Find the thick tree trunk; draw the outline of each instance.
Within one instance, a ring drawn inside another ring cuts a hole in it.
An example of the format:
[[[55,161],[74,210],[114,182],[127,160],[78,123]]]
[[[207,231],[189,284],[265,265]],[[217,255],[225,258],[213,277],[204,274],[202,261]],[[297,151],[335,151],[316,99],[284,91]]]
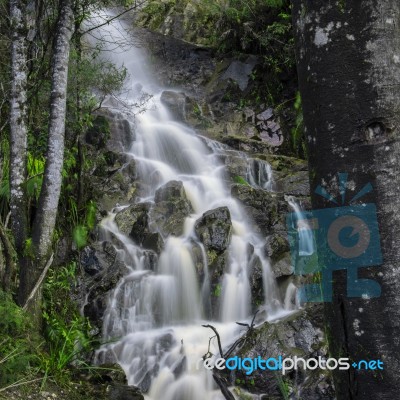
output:
[[[24,267],[21,272],[20,297],[26,299],[34,287],[50,255],[53,235],[55,226],[62,181],[62,173],[64,150],[64,141],[66,110],[66,102],[68,75],[68,66],[70,46],[74,19],[70,0],[60,0],[60,11],[53,51],[52,64],[49,130],[45,169],[37,213],[35,217],[32,238],[32,245],[35,258],[33,265]]]
[[[376,281],[381,287],[381,296],[374,298],[367,295],[363,298],[351,297],[360,281],[353,280],[354,287],[348,287],[346,270],[333,272],[333,301],[325,304],[332,353],[337,357],[349,356],[354,362],[363,359],[380,359],[384,361],[384,370],[361,370],[335,371],[335,380],[338,399],[398,399],[398,373],[400,366],[400,200],[399,192],[400,182],[399,166],[400,154],[400,2],[396,0],[350,0],[329,2],[320,0],[293,0],[293,14],[296,40],[299,80],[309,152],[309,160],[313,208],[320,209],[338,206],[313,192],[318,185],[324,185],[334,195],[339,195],[340,185],[334,176],[338,173],[349,173],[345,204],[370,181],[374,190],[358,200],[358,203],[376,203],[383,265],[361,265],[353,270],[360,277]]]
[[[14,238],[16,249],[19,254],[23,253],[27,230],[27,214],[25,189],[27,150],[27,125],[26,121],[27,107],[27,44],[26,7],[23,1],[17,0],[10,0],[11,42],[11,80],[10,103],[10,192],[11,228]]]

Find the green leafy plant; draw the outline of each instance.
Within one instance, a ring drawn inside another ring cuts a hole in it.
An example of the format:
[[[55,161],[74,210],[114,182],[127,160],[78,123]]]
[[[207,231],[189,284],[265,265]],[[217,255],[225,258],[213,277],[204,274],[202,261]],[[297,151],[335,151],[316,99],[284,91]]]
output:
[[[41,369],[46,376],[50,375],[54,376],[60,380],[63,380],[66,373],[66,369],[70,364],[74,362],[78,368],[81,365],[86,366],[85,362],[80,361],[80,355],[90,349],[92,343],[89,338],[90,324],[87,319],[81,316],[70,298],[71,287],[75,284],[77,263],[73,261],[67,265],[60,268],[54,268],[50,270],[44,286],[44,308],[43,317],[45,322],[46,352],[42,353],[40,360]]]

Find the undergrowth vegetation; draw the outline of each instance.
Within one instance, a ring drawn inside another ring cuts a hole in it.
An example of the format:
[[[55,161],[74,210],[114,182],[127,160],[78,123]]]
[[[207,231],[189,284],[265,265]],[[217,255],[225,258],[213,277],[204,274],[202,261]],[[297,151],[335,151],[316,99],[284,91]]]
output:
[[[29,314],[17,305],[10,295],[0,290],[0,393],[8,389],[26,385],[33,381],[39,381],[43,387],[48,379],[62,386],[68,386],[73,372],[80,368],[86,370],[92,368],[85,362],[95,344],[90,338],[90,324],[87,319],[81,316],[76,306],[71,299],[71,290],[76,282],[76,262],[72,262],[67,265],[60,267],[55,267],[50,270],[43,289],[43,331],[40,335],[35,329]],[[73,370],[68,367],[74,366]]]

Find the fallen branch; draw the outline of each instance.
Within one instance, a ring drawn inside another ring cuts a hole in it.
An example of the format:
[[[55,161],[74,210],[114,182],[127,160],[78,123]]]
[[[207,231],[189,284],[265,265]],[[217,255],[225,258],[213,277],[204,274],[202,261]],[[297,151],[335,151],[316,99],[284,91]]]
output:
[[[248,329],[246,333],[241,337],[234,342],[225,354],[223,353],[221,341],[220,336],[217,330],[214,326],[210,325],[202,325],[203,327],[212,329],[216,336],[209,338],[209,344],[207,353],[203,357],[203,359],[211,358],[212,354],[210,351],[210,346],[211,340],[215,337],[217,338],[218,346],[220,354],[220,357],[225,359],[229,357],[232,352],[240,345],[244,344],[249,336],[250,333],[253,332],[255,325],[254,321],[258,312],[258,310],[254,315],[252,320],[250,324],[236,322],[238,325],[247,327]],[[214,368],[213,373],[213,378],[220,390],[226,400],[235,400],[235,398],[228,388],[228,383],[225,377],[221,376]]]
[[[217,338],[218,344],[220,355],[223,359],[224,358],[224,354],[223,354],[221,342],[219,333],[218,332],[214,326],[210,325],[202,325],[203,327],[212,329],[214,332]]]
[[[27,309],[29,302],[33,299],[40,287],[53,261],[54,253],[52,253],[39,278],[33,289],[27,299],[23,307],[24,312]]]
[[[235,398],[229,390],[227,386],[229,386],[228,385],[225,378],[221,377],[219,374],[213,373],[213,377],[214,379],[221,391],[226,400],[235,400]]]

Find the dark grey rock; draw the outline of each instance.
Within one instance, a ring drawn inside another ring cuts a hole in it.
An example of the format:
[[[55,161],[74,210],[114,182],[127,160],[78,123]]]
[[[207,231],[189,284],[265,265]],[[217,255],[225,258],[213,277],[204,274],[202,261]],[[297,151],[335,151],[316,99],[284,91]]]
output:
[[[155,253],[160,254],[164,247],[164,242],[162,237],[160,233],[159,232],[155,232],[153,233],[148,233],[144,235],[143,240],[141,243],[143,247],[143,248],[154,251]]]
[[[170,181],[156,191],[155,198],[155,203],[151,210],[151,221],[157,228],[164,237],[171,235],[180,236],[183,232],[184,219],[193,212],[192,206],[186,195],[182,182],[178,181]]]
[[[308,171],[304,171],[292,172],[287,171],[276,174],[276,186],[277,190],[289,195],[300,196],[310,196],[309,175]]]
[[[247,213],[254,223],[254,229],[265,236],[267,236],[275,232],[279,232],[283,234],[286,230],[286,220],[285,222],[286,214],[289,212],[288,205],[284,198],[283,194],[270,192],[244,185],[238,185],[236,184],[231,186],[231,192],[232,196],[240,201],[243,205]]]
[[[258,120],[265,121],[273,117],[274,113],[272,108],[269,108],[260,113],[256,116]]]
[[[321,304],[311,306],[275,323],[265,323],[247,335],[246,343],[241,349],[237,349],[233,356],[256,358],[260,356],[265,359],[270,357],[279,358],[292,357],[296,355],[305,359],[322,357],[329,358],[327,342],[323,335],[323,324],[319,316],[323,313]],[[295,399],[300,398],[315,400],[326,400],[335,398],[332,376],[329,370],[305,370],[290,371],[284,376],[278,371],[262,370],[258,369],[250,375],[246,375],[243,371],[236,371],[229,373],[232,384],[239,378],[243,387],[251,393],[255,393],[269,399],[281,399],[283,387],[287,390],[286,396]]]
[[[141,244],[143,240],[145,235],[150,233],[149,224],[149,220],[148,213],[150,209],[150,203],[137,203],[139,204],[134,204],[124,209],[118,213],[115,217],[115,221],[120,231],[126,235],[131,237],[136,243]]]
[[[140,389],[134,386],[130,386],[118,384],[110,384],[107,389],[108,395],[108,399],[111,400],[144,400],[144,396],[141,394]]]
[[[171,91],[163,91],[160,98],[161,102],[166,106],[173,116],[177,121],[186,121],[186,97],[184,93]]]
[[[237,83],[239,87],[242,91],[246,90],[249,82],[249,77],[254,68],[257,64],[258,60],[256,56],[251,56],[245,61],[247,62],[243,62],[236,60],[232,61],[227,70],[222,74],[221,78],[222,80],[231,79]]]
[[[289,245],[287,235],[277,234],[279,233],[274,233],[266,238],[266,242],[264,247],[264,251],[265,255],[273,260],[278,259],[281,255],[289,250]]]
[[[285,253],[278,259],[273,262],[271,267],[275,277],[279,278],[283,276],[288,276],[292,275],[294,271],[294,267],[292,266],[292,262],[290,253],[288,252],[286,253]]]
[[[230,242],[232,231],[232,224],[229,209],[226,207],[221,207],[216,209],[208,211],[202,215],[200,219],[196,221],[195,227],[195,231],[201,241],[207,249],[212,249],[220,253],[227,249]]]
[[[104,148],[110,136],[110,125],[108,120],[105,116],[99,115],[94,118],[93,124],[87,131],[85,136],[85,140],[87,144],[93,145],[97,149]]]
[[[99,272],[92,276],[89,276],[81,281],[78,290],[81,297],[78,301],[83,308],[84,314],[91,322],[93,326],[99,328],[100,333],[102,325],[102,319],[107,306],[108,298],[108,294],[116,285],[121,278],[127,273],[127,269],[125,265],[120,259],[117,251],[113,244],[109,242],[107,242],[93,244],[87,251],[93,259],[96,259],[100,266]]]
[[[82,251],[80,257],[80,262],[83,267],[84,271],[90,275],[95,275],[102,271],[103,267],[100,263],[98,258],[97,258],[95,249],[92,248],[88,246],[86,246]]]

